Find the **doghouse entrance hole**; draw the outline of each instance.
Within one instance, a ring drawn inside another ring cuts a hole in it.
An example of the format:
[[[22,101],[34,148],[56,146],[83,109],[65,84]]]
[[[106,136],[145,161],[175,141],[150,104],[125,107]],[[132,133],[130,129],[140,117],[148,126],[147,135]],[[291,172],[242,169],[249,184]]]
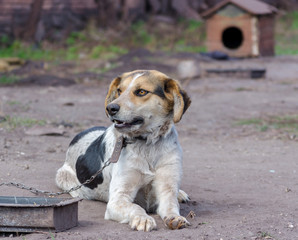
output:
[[[222,41],[225,47],[231,49],[236,49],[240,47],[243,41],[243,36],[242,32],[239,28],[235,27],[229,27],[224,30],[222,34]]]

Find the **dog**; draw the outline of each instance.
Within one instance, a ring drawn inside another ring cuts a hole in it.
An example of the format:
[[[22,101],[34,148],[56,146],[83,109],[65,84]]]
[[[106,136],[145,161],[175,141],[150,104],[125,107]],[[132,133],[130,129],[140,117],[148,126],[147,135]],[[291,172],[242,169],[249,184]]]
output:
[[[156,229],[156,222],[148,213],[156,212],[170,229],[179,229],[191,225],[179,212],[179,202],[188,201],[189,197],[185,192],[179,189],[182,173],[182,152],[174,124],[180,121],[183,115],[190,105],[191,101],[188,95],[181,87],[179,82],[156,70],[137,70],[122,74],[111,82],[105,101],[106,114],[113,123],[110,127],[93,127],[78,134],[71,142],[67,151],[64,165],[56,173],[56,183],[59,188],[66,190],[85,182],[110,159],[115,149],[117,139],[124,138],[124,143],[117,163],[111,164],[91,182],[77,190],[69,193],[74,197],[96,200],[107,202],[105,218],[123,223],[129,223],[132,229],[142,231],[150,231]]]

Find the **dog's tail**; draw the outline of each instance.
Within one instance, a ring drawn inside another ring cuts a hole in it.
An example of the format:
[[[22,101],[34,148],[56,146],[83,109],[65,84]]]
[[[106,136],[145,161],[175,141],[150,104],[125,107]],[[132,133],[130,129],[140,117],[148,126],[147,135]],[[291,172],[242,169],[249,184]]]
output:
[[[77,178],[75,171],[66,163],[64,163],[64,165],[57,171],[56,178],[56,185],[63,190],[66,191],[80,184],[80,183]],[[79,197],[79,195],[78,191],[74,191],[70,193],[72,197]]]

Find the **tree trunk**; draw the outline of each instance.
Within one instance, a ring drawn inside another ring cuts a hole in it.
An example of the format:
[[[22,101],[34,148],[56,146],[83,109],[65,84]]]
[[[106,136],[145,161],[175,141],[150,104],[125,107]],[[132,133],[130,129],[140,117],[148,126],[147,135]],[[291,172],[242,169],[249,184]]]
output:
[[[44,0],[34,0],[32,4],[31,3],[31,8],[28,20],[27,21],[23,30],[22,36],[24,39],[29,41],[34,40],[35,34],[37,30],[39,20],[40,20],[42,9],[43,4]]]
[[[199,15],[194,9],[190,7],[188,2],[186,1],[176,0],[172,0],[172,7],[180,16],[185,18],[188,19],[201,20],[200,16]]]
[[[116,4],[118,4],[118,1],[110,0],[95,0],[96,4],[97,4],[98,14],[98,22],[99,26],[105,28],[109,27],[113,27],[117,22],[117,11]]]
[[[122,16],[122,20],[125,22],[130,22],[141,19],[144,19],[145,13],[145,1],[141,0],[125,0],[123,1]]]

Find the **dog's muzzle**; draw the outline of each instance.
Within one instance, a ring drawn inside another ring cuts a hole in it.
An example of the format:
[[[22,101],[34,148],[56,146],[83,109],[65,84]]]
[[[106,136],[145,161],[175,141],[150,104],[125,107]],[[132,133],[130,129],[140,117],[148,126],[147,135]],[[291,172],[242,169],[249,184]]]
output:
[[[115,123],[115,128],[128,128],[136,125],[140,125],[144,123],[144,119],[141,117],[136,117],[134,118],[130,121],[125,121],[117,119],[115,119],[111,120]]]
[[[144,118],[140,117],[134,117],[133,119],[129,120],[119,119],[121,118],[114,116],[119,112],[120,108],[120,105],[113,103],[111,103],[107,105],[106,109],[109,115],[111,120],[115,123],[115,128],[121,129],[119,128],[129,128],[136,125],[140,125],[144,123]]]
[[[106,109],[108,113],[110,116],[115,116],[113,115],[117,114],[120,109],[120,106],[119,105],[114,103],[111,103],[107,105]]]

